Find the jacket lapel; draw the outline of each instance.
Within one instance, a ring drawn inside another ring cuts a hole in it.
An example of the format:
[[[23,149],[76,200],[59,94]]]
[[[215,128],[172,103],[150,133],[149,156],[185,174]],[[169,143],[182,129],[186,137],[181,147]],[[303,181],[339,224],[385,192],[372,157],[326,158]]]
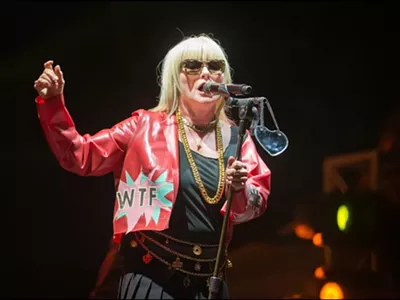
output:
[[[170,117],[166,117],[166,124],[164,128],[164,132],[166,140],[166,145],[168,150],[169,158],[169,169],[172,173],[172,177],[174,188],[174,199],[175,201],[178,193],[179,183],[179,140],[177,124],[175,114]],[[167,157],[166,155],[166,159],[168,159]]]

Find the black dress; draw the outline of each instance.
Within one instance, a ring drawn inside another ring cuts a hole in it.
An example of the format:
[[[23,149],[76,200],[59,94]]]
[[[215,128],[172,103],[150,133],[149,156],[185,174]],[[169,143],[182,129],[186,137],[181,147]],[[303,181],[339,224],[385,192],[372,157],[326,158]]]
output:
[[[142,231],[125,235],[121,244],[121,254],[123,258],[125,271],[120,281],[118,292],[118,299],[208,299],[208,292],[207,277],[199,277],[189,276],[170,268],[153,257],[150,261],[145,262],[144,257],[148,251],[135,242],[134,247],[130,243],[134,240],[139,240],[142,232],[151,239],[157,240],[161,243],[165,242],[165,238],[152,231]],[[171,214],[169,228],[161,232],[177,239],[187,241],[196,241],[196,243],[213,244],[218,244],[223,220],[220,210],[225,201],[225,196],[216,204],[208,204],[201,197],[185,152],[183,145],[179,142],[180,164],[180,184],[176,201]],[[192,150],[192,154],[204,185],[209,195],[215,195],[219,179],[218,159],[206,157]],[[237,139],[237,126],[231,126],[231,138],[228,146],[224,152],[224,164],[226,167],[228,158],[235,155]],[[219,298],[228,299],[228,291],[226,279],[224,275],[219,290]],[[170,261],[174,259],[174,255],[164,251],[162,257]],[[202,264],[203,270],[208,267],[208,272],[212,273],[214,265],[210,264]],[[215,258],[215,251],[212,256]]]

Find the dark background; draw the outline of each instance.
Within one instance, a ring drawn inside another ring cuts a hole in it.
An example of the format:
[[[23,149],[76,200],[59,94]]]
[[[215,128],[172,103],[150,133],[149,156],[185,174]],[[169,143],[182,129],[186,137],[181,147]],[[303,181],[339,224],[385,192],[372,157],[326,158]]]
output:
[[[234,72],[234,82],[252,84],[253,95],[266,97],[270,100],[279,124],[291,141],[287,151],[275,158],[262,154],[272,173],[272,189],[268,210],[262,218],[238,227],[234,239],[235,243],[246,243],[258,239],[275,240],[277,229],[291,220],[294,208],[298,202],[306,202],[322,190],[322,161],[325,156],[376,148],[384,121],[396,105],[391,93],[396,85],[394,62],[398,33],[395,23],[394,5],[382,1],[280,2],[149,2],[94,2],[82,3],[16,2],[16,49],[4,63],[9,83],[16,95],[17,190],[30,196],[19,197],[16,203],[21,222],[15,228],[19,237],[16,244],[17,266],[14,271],[29,278],[23,288],[17,288],[17,295],[36,297],[85,297],[92,288],[112,234],[112,219],[114,196],[112,175],[82,178],[67,172],[58,165],[45,140],[35,111],[33,83],[42,72],[44,62],[51,59],[62,66],[66,82],[65,90],[66,104],[80,133],[94,133],[103,128],[109,127],[127,117],[136,109],[155,107],[159,89],[156,79],[156,67],[170,48],[182,40],[182,35],[212,33],[225,49]],[[265,122],[272,124],[269,116]]]

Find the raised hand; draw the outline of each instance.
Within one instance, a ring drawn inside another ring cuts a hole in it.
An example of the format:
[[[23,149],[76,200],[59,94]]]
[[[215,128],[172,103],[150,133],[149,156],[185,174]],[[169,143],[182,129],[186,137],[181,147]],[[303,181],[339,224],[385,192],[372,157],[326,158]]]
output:
[[[53,61],[49,59],[44,65],[44,71],[34,83],[34,87],[38,93],[40,97],[44,99],[48,99],[63,93],[65,82],[60,66],[58,64],[53,70]]]

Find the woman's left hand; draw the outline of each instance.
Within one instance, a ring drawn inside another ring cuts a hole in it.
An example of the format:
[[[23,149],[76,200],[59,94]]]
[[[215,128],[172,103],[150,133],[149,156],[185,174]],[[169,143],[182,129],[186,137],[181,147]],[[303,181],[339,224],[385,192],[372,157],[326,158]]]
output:
[[[242,162],[237,160],[232,156],[228,158],[228,165],[226,171],[226,187],[232,186],[232,188],[234,192],[239,192],[243,190],[244,190],[246,181],[247,181],[248,177],[248,172],[246,167]]]

